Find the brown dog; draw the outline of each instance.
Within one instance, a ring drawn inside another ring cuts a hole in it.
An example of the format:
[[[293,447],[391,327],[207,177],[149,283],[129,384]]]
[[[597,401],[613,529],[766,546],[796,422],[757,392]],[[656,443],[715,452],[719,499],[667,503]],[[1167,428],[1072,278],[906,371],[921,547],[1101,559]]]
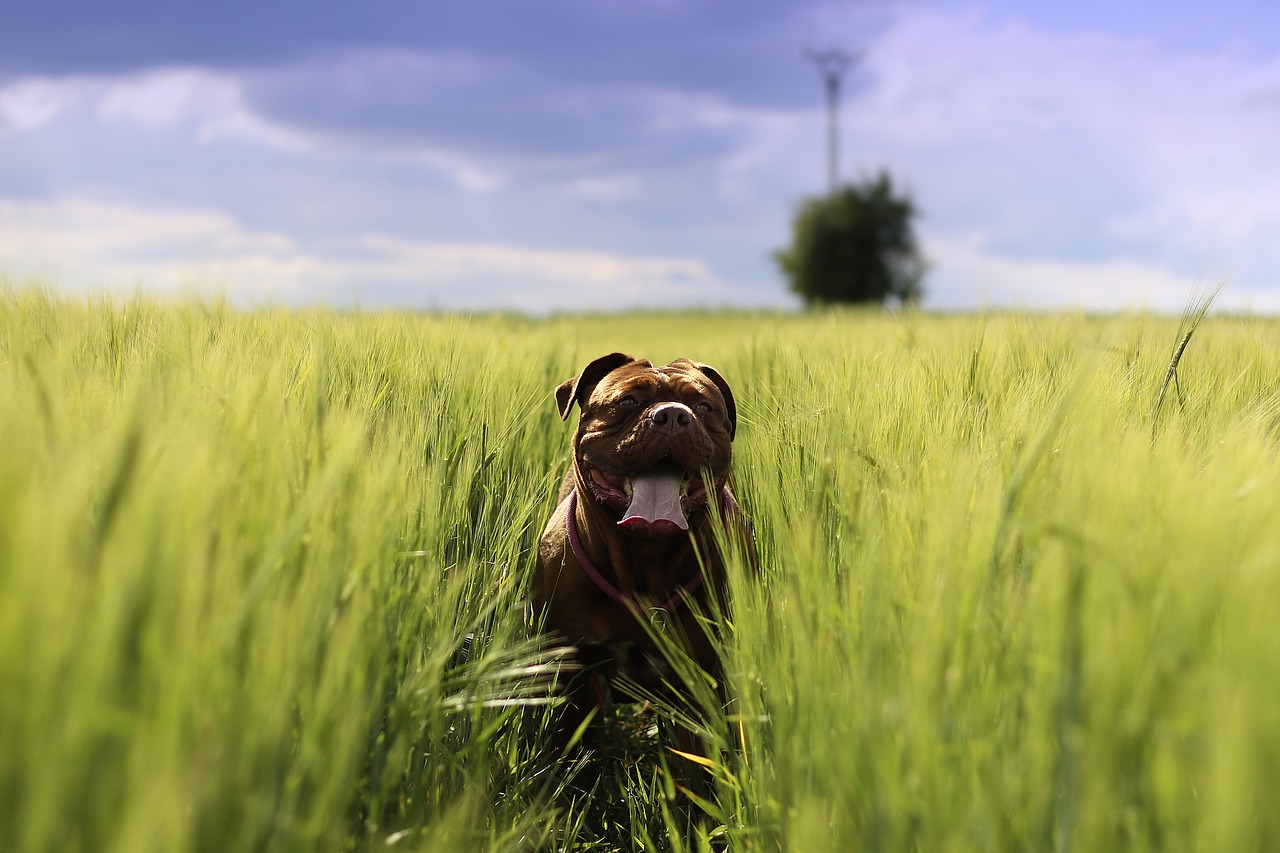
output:
[[[542,536],[532,594],[534,611],[543,615],[543,630],[577,647],[579,662],[608,679],[623,672],[647,689],[658,691],[669,670],[651,638],[655,629],[683,639],[692,657],[709,673],[719,670],[713,645],[695,614],[706,614],[711,595],[723,603],[724,569],[710,524],[709,501],[717,502],[722,519],[749,539],[749,528],[728,488],[737,413],[729,384],[711,367],[681,358],[661,367],[617,352],[597,359],[555,390],[561,419],[567,419],[575,403],[581,407],[581,420],[572,440],[571,468],[562,482],[559,503]],[[562,747],[600,697],[592,695],[592,678],[580,678],[568,689],[566,708],[557,733]]]

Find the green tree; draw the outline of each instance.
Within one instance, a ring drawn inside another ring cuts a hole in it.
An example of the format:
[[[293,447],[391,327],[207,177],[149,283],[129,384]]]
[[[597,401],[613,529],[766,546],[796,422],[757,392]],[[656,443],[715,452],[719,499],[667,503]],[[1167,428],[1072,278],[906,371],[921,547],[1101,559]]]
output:
[[[793,221],[791,246],[775,253],[774,257],[789,282],[789,287],[810,306],[840,303],[874,303],[894,299],[909,304],[922,296],[921,280],[927,266],[918,249],[911,223],[917,210],[909,195],[896,195],[889,174],[882,170],[876,177],[843,187],[831,194],[805,200]]]

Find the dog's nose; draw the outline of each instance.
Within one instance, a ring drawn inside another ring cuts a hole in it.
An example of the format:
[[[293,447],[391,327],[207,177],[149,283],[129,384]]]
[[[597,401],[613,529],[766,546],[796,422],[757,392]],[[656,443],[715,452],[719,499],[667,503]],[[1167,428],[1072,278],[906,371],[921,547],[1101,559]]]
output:
[[[654,426],[668,432],[677,432],[689,427],[693,420],[693,414],[691,409],[683,404],[675,402],[667,402],[659,405],[650,412],[649,418]]]

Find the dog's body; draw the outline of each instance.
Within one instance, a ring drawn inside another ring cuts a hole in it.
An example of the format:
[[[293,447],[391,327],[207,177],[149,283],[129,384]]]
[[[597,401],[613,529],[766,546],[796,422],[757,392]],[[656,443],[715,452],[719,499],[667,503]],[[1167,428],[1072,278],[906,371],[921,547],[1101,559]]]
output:
[[[647,689],[657,691],[669,672],[651,637],[655,629],[682,639],[693,658],[708,672],[719,670],[713,643],[697,614],[707,615],[711,598],[724,602],[724,567],[712,527],[709,501],[717,502],[723,522],[749,539],[748,526],[728,488],[737,409],[729,386],[713,368],[680,359],[660,368],[617,352],[594,361],[555,391],[560,414],[566,420],[576,402],[583,412],[573,440],[571,466],[561,486],[560,501],[541,539],[532,596],[534,611],[543,615],[543,630],[577,647],[579,661],[607,677],[624,673]],[[571,735],[594,702],[588,679],[580,679],[569,691],[560,734]]]

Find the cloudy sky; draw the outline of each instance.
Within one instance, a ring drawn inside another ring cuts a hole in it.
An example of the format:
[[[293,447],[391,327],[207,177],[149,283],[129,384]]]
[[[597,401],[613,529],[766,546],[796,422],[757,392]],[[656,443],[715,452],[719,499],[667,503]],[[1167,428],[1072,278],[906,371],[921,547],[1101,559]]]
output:
[[[988,306],[1181,309],[1198,283],[1229,279],[1220,304],[1260,311],[1280,311],[1280,5],[1260,0],[1036,3],[933,0],[627,0],[416,0],[221,0],[7,0],[0,35],[0,279],[14,286],[34,281],[62,291],[224,292],[238,302],[546,311],[699,305],[793,306],[769,255],[784,243],[796,200],[825,189],[825,111],[818,75],[803,49],[838,46],[863,56],[846,78],[840,160],[847,178],[885,167],[911,191],[923,214],[918,231],[931,262],[925,305],[942,310]]]

